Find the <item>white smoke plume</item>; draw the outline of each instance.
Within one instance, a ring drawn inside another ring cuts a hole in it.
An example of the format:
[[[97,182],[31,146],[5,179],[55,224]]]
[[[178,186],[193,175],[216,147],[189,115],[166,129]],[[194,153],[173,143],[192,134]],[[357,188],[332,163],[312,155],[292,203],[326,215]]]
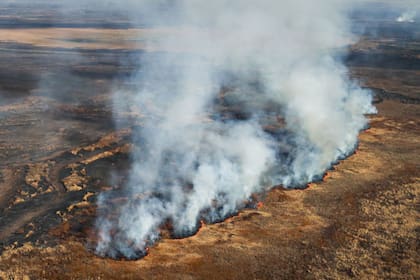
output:
[[[407,11],[403,13],[395,20],[398,22],[403,22],[414,23],[417,13],[416,11]]]
[[[340,62],[338,55],[354,38],[350,33],[343,1],[269,0],[258,1],[242,0],[186,1],[139,1],[135,6],[147,19],[152,29],[163,30],[159,38],[153,37],[145,42],[153,52],[146,55],[141,62],[142,67],[133,78],[142,87],[126,102],[138,108],[143,117],[133,139],[139,148],[132,155],[133,165],[126,189],[129,200],[121,207],[118,218],[101,215],[98,219],[99,242],[96,250],[99,255],[114,257],[138,258],[146,253],[146,247],[158,240],[161,226],[170,222],[174,236],[181,237],[194,234],[201,220],[209,223],[219,221],[245,207],[253,193],[263,192],[276,185],[287,187],[299,187],[319,178],[334,163],[350,154],[356,148],[358,132],[368,124],[364,114],[375,112],[369,93],[350,80],[346,67]],[[117,111],[131,106],[121,106],[121,95],[130,96],[117,91],[115,96]],[[98,201],[102,205],[107,205],[107,193]]]

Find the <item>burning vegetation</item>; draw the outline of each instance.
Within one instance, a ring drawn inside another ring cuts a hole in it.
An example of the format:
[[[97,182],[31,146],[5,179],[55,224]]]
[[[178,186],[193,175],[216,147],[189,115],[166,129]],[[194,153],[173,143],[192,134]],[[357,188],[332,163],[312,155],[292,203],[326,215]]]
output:
[[[265,1],[256,7],[249,1],[200,1],[196,3],[141,0],[114,4],[126,17],[110,28],[95,29],[101,21],[102,12],[87,13],[93,17],[80,28],[61,17],[59,27],[0,31],[9,40],[0,42],[0,160],[0,241],[0,278],[33,276],[37,278],[82,277],[124,278],[134,276],[164,278],[175,272],[186,277],[194,275],[210,278],[224,270],[226,278],[287,278],[309,274],[319,278],[362,277],[369,275],[373,267],[387,267],[380,273],[395,278],[396,271],[413,273],[416,222],[412,219],[416,193],[416,158],[411,151],[416,149],[418,130],[418,48],[415,21],[395,22],[401,11],[396,11],[377,33],[367,33],[346,51],[361,26],[350,26],[348,16],[357,23],[359,14],[347,14],[349,7],[333,0],[324,0],[313,5],[303,1]],[[15,17],[17,26],[28,27],[28,21]],[[19,270],[14,258],[25,264]],[[142,16],[126,10],[142,10]],[[372,103],[380,109],[378,117]],[[44,270],[45,263],[54,268]],[[13,3],[7,10],[20,6]]]
[[[185,237],[194,234],[200,226],[200,221],[207,223],[219,222],[250,205],[250,197],[256,193],[264,193],[277,184],[287,188],[300,188],[313,181],[321,180],[326,170],[339,160],[351,154],[356,147],[358,133],[368,125],[364,114],[375,113],[370,92],[362,88],[347,75],[345,66],[337,57],[337,47],[343,48],[352,36],[342,13],[343,5],[327,0],[318,5],[304,5],[303,1],[291,2],[266,1],[255,9],[240,2],[228,3],[221,0],[213,3],[187,4],[182,1],[171,3],[170,17],[155,3],[142,3],[141,8],[149,13],[147,20],[152,27],[163,26],[174,32],[162,40],[152,40],[149,44],[164,52],[142,57],[139,70],[129,79],[137,84],[134,89],[116,91],[114,111],[117,116],[122,112],[133,110],[130,104],[135,104],[142,117],[133,131],[132,140],[135,148],[130,151],[132,163],[128,177],[121,190],[128,199],[115,207],[113,193],[102,192],[98,198],[99,209],[115,208],[115,212],[99,211],[96,222],[99,238],[96,253],[102,256],[136,258],[146,255],[145,249],[160,239],[162,227],[170,228],[170,236]],[[217,16],[209,18],[209,9]],[[282,39],[288,36],[287,44]]]

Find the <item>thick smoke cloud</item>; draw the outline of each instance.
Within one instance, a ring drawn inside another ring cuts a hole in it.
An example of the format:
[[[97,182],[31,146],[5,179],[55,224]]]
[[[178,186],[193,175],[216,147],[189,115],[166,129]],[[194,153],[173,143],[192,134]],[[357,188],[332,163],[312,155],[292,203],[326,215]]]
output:
[[[174,235],[180,237],[195,233],[201,220],[212,223],[221,220],[246,206],[252,194],[280,184],[286,187],[299,187],[319,178],[335,162],[351,153],[356,148],[358,132],[368,124],[364,114],[376,112],[371,103],[371,95],[350,79],[346,67],[339,61],[339,54],[354,38],[350,33],[343,1],[326,0],[318,1],[295,0],[291,1],[216,0],[212,1],[137,1],[135,5],[150,25],[160,29],[162,35],[146,40],[149,49],[157,51],[142,59],[141,68],[133,78],[142,87],[133,94],[115,91],[115,111],[125,110],[134,104],[143,117],[132,138],[139,148],[132,155],[133,165],[126,189],[130,199],[121,209],[118,219],[112,219],[105,215],[98,217],[99,242],[96,250],[98,254],[114,257],[122,255],[128,258],[141,257],[146,251],[146,247],[158,239],[160,226],[169,222],[172,226]],[[108,194],[102,194],[99,203],[106,206]],[[121,97],[132,96],[122,102]]]

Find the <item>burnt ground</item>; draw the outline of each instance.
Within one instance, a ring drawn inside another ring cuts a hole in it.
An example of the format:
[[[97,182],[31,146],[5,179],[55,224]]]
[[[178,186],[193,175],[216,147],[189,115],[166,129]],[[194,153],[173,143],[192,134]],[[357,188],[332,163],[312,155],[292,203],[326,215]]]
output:
[[[265,195],[264,204],[257,209],[247,209],[221,223],[203,226],[195,236],[182,239],[165,238],[151,248],[146,258],[135,261],[105,259],[93,255],[91,248],[95,239],[94,222],[98,192],[117,191],[123,184],[130,164],[129,153],[134,147],[130,141],[132,120],[139,118],[130,112],[116,116],[112,114],[112,95],[138,67],[138,58],[146,54],[132,46],[97,45],[99,40],[80,40],[85,35],[63,18],[57,27],[75,28],[69,40],[78,44],[57,46],[40,41],[63,35],[59,28],[51,30],[45,35],[39,30],[20,31],[29,36],[38,31],[39,42],[23,39],[8,42],[0,40],[0,278],[9,279],[251,279],[339,279],[355,278],[420,279],[419,235],[420,99],[420,37],[418,24],[398,24],[390,20],[370,18],[359,42],[352,46],[346,60],[352,76],[374,91],[378,114],[370,116],[370,128],[361,133],[357,152],[333,168],[322,182],[313,183],[306,190],[285,190],[277,187]],[[0,28],[29,28],[32,24],[11,3],[6,9],[15,19],[15,24],[0,17]],[[117,26],[103,26],[99,36],[112,37]],[[42,16],[33,16],[38,28],[51,27]],[[86,27],[97,27],[94,16]]]

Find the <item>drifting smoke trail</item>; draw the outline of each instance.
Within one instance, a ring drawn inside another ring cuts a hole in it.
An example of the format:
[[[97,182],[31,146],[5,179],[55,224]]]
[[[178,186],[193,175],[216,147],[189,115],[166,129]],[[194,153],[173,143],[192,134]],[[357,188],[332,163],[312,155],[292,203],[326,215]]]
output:
[[[253,193],[262,192],[274,185],[281,184],[286,187],[298,187],[318,178],[335,162],[353,151],[357,143],[357,135],[366,125],[364,114],[374,112],[369,94],[349,80],[347,70],[334,56],[353,38],[347,31],[348,26],[341,1],[325,0],[314,3],[305,0],[281,1],[238,1],[219,0],[215,1],[179,1],[164,12],[171,11],[170,16],[163,16],[158,3],[142,2],[142,14],[151,14],[155,25],[174,27],[170,36],[148,42],[154,49],[167,51],[150,55],[142,60],[142,70],[133,78],[139,80],[142,87],[129,102],[137,105],[144,116],[141,127],[135,132],[134,140],[141,148],[132,155],[134,162],[127,187],[130,199],[120,210],[120,214],[117,220],[102,216],[98,218],[99,241],[97,254],[114,257],[123,255],[128,258],[136,258],[145,254],[145,247],[159,239],[159,228],[169,220],[173,227],[173,234],[180,237],[194,234],[201,219],[207,222],[219,221],[243,208]],[[268,130],[266,125],[271,122],[277,125],[276,129]],[[104,205],[107,200],[105,194],[100,200]]]

